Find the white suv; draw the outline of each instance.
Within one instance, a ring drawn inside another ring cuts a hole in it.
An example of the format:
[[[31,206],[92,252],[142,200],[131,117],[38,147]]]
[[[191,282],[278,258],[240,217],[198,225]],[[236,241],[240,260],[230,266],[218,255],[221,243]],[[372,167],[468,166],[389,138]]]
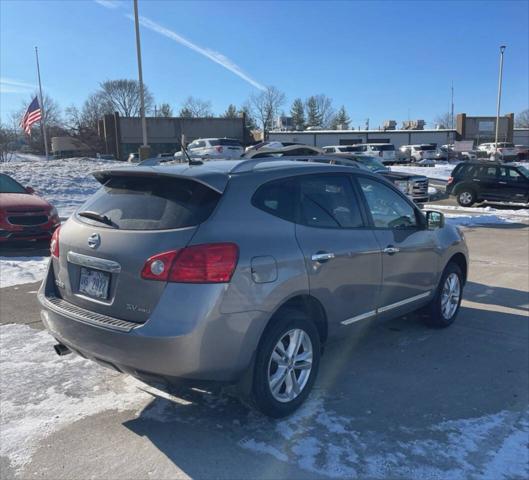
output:
[[[198,157],[208,159],[222,158],[223,159],[239,159],[244,152],[244,150],[239,140],[227,138],[205,138],[205,139],[196,139],[187,146],[187,151],[190,157]],[[174,155],[178,160],[183,156],[182,152],[178,152]]]
[[[397,159],[394,145],[387,143],[367,143],[365,144],[358,144],[347,147],[350,148],[346,151],[353,153],[358,153],[371,156],[378,157],[381,162],[385,164],[388,163],[388,164],[395,163]]]
[[[434,161],[436,159],[437,149],[436,145],[430,144],[418,144],[416,145],[404,145],[400,147],[400,151],[408,157],[409,157],[412,162],[423,163]]]
[[[518,156],[518,152],[513,143],[505,142],[498,142],[497,147],[497,159],[500,160],[509,161],[516,160]],[[495,160],[496,153],[495,142],[489,143],[484,143],[478,146],[478,150],[486,152],[488,157],[493,160]]]

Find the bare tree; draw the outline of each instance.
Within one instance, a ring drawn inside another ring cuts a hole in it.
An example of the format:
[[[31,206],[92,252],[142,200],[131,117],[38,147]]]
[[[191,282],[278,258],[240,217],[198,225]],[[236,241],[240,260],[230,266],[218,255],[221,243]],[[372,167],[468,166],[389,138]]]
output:
[[[212,117],[213,115],[211,103],[209,100],[204,100],[192,96],[188,96],[184,101],[181,106],[180,112],[180,116],[185,117]]]
[[[171,106],[167,103],[163,103],[155,107],[155,116],[159,117],[170,118],[168,117],[173,117],[173,111]]]
[[[256,119],[261,125],[263,132],[263,137],[265,140],[268,136],[268,133],[272,126],[274,117],[276,117],[286,100],[285,94],[273,86],[268,86],[265,90],[250,96],[248,103],[252,117]]]
[[[438,115],[434,118],[434,123],[441,128],[446,129],[450,129],[452,124],[452,119],[451,114],[450,112],[446,112]]]
[[[109,80],[105,81],[100,84],[100,90],[95,94],[99,97],[98,99],[101,103],[110,105],[113,111],[118,112],[121,116],[128,117],[136,117],[140,115],[140,89],[139,82],[135,80],[121,79],[116,80]],[[154,99],[147,87],[144,84],[145,114],[150,113],[154,104]]]
[[[529,128],[529,109],[525,109],[515,116],[515,126],[519,128]]]
[[[335,115],[335,112],[332,103],[332,99],[324,94],[319,94],[313,96],[319,116],[321,120],[321,127],[325,128],[329,128],[332,126],[332,122]]]
[[[0,163],[6,162],[10,161],[16,149],[17,145],[18,136],[17,129],[10,125],[0,124]]]

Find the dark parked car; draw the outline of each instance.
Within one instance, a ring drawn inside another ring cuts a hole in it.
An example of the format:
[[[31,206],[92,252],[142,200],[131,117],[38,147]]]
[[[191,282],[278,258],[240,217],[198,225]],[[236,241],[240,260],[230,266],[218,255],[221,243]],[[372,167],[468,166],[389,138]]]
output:
[[[36,195],[32,188],[23,186],[6,174],[0,174],[0,242],[15,241],[26,241],[49,240],[60,222],[57,210],[45,200]]]
[[[448,181],[446,194],[455,195],[460,206],[469,207],[475,203],[484,201],[518,203],[529,203],[529,170],[526,166],[501,164],[488,161],[461,163],[455,167]]]

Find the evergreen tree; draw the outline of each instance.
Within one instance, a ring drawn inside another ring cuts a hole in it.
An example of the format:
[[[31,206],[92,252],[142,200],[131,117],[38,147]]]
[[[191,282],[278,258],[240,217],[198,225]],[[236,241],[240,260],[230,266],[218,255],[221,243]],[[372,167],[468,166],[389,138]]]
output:
[[[250,109],[251,108],[247,105],[243,105],[241,109],[240,109],[238,113],[241,116],[243,113],[245,116],[245,124],[246,128],[250,130],[254,130],[258,128],[257,127],[255,120],[252,115]]]
[[[236,106],[232,104],[230,104],[225,112],[224,111],[223,117],[226,118],[236,118],[239,116],[237,112]]]
[[[305,127],[305,111],[303,102],[300,98],[296,98],[293,103],[290,110],[293,123],[295,130],[303,130]]]
[[[341,127],[346,129],[349,127],[350,119],[343,105],[342,105],[338,112],[337,113],[334,117],[332,123],[332,128],[334,129],[338,129],[340,125]]]
[[[312,96],[307,99],[306,103],[307,121],[307,126],[314,127],[322,127],[322,119],[319,111],[318,104],[316,97]]]

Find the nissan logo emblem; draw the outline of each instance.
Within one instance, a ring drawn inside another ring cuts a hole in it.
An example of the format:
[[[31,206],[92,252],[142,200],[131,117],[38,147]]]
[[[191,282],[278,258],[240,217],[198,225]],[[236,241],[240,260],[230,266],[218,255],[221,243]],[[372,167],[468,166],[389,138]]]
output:
[[[94,249],[98,248],[101,242],[100,234],[94,233],[91,235],[90,235],[87,242],[89,247],[93,249]]]

